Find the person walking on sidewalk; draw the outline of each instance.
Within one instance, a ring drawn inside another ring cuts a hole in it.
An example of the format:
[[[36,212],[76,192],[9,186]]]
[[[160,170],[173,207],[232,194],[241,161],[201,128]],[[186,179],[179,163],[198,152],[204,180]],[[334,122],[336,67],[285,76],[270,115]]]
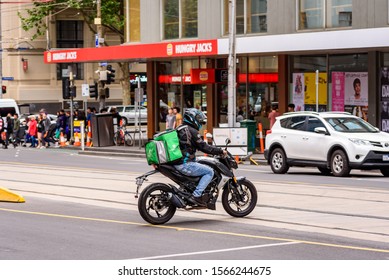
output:
[[[3,149],[7,149],[7,145],[8,146],[5,141],[5,139],[3,139],[5,136],[5,123],[2,117],[0,115],[0,144],[2,144]]]

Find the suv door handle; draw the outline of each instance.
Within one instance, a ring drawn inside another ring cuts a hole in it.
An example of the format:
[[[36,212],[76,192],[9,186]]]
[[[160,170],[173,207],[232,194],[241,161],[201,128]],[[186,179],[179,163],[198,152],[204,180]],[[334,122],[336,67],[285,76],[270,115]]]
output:
[[[309,137],[302,137],[303,140],[309,140]]]

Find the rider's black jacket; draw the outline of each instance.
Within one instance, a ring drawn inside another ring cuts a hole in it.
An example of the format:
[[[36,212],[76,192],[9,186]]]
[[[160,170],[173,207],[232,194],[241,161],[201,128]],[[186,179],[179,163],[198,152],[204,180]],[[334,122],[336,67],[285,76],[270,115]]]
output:
[[[197,150],[201,151],[208,154],[219,155],[223,154],[223,149],[218,147],[207,144],[203,139],[200,134],[198,130],[188,124],[184,124],[179,126],[176,130],[177,130],[180,144],[180,148],[184,157],[176,164],[181,164],[186,162],[195,160],[195,154]]]

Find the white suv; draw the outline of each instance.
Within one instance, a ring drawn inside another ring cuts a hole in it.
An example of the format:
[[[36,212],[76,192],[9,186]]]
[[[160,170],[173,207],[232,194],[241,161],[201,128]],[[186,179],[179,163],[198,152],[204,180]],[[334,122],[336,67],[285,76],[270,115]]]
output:
[[[297,112],[293,113],[287,113],[277,118],[275,123],[266,136],[266,142],[265,157],[274,173],[281,174],[286,173],[291,166],[310,166],[317,167],[323,175],[332,173],[335,176],[348,176],[351,169],[362,169],[366,170],[379,169],[385,177],[389,176],[389,133],[382,132],[365,121],[360,118],[347,113],[335,112],[325,112],[321,113],[311,112]]]

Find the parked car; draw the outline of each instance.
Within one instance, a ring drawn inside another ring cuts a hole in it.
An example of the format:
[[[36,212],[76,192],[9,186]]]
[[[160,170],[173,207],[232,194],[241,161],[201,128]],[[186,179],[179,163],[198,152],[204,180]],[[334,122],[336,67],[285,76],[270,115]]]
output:
[[[142,123],[147,123],[147,108],[143,106],[138,106],[137,111],[135,111],[135,106],[133,105],[119,105],[115,106],[109,106],[108,108],[108,112],[111,112],[112,108],[115,107],[122,118],[123,125],[126,126],[130,124],[135,124],[135,120],[136,114],[138,117],[138,121],[140,117],[141,124]]]
[[[352,169],[370,170],[378,168],[385,177],[389,177],[389,133],[382,132],[377,128],[360,118],[347,113],[331,112],[318,113],[314,112],[296,112],[285,114],[277,118],[275,123],[266,136],[265,142],[265,157],[274,173],[281,174],[286,173],[291,166],[306,166],[317,167],[321,173],[336,176],[348,176]]]

